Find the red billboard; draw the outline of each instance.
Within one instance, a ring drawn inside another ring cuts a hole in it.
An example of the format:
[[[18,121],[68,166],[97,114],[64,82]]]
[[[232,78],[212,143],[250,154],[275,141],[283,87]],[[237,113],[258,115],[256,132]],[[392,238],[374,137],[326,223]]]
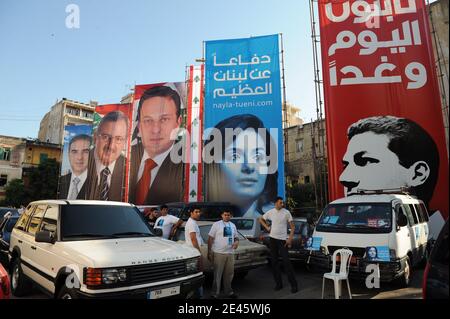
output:
[[[355,193],[359,190],[391,189],[408,186],[415,195],[427,202],[431,211],[440,210],[445,219],[448,215],[448,162],[439,89],[437,81],[426,5],[424,0],[369,0],[363,1],[319,0],[320,31],[324,86],[329,169],[330,196],[332,200]]]

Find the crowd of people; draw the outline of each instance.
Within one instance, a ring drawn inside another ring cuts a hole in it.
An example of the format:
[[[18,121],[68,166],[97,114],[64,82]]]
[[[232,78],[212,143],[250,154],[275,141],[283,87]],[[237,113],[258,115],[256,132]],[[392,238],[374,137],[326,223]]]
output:
[[[194,207],[189,212],[189,218],[184,225],[185,237],[185,244],[198,250],[202,254],[201,245],[207,245],[207,258],[213,267],[213,284],[210,298],[215,299],[222,297],[235,299],[239,296],[232,290],[232,281],[234,276],[235,252],[239,245],[238,232],[236,226],[231,220],[233,212],[226,210],[222,211],[220,220],[213,223],[208,234],[208,239],[206,244],[201,235],[198,222],[201,216],[201,209]],[[277,291],[283,288],[282,273],[280,267],[279,257],[280,257],[291,287],[291,293],[297,293],[298,287],[293,268],[288,256],[288,250],[292,245],[295,228],[292,215],[284,206],[284,199],[278,196],[275,201],[275,207],[261,216],[258,220],[270,235],[270,250],[273,274],[275,282],[274,290]],[[165,204],[159,207],[152,207],[144,209],[144,215],[151,228],[160,229],[162,237],[166,239],[175,239],[177,231],[183,223],[182,219],[169,214],[169,209]],[[199,297],[203,298],[203,290],[201,287],[198,292]],[[200,258],[200,270],[204,270],[202,258]],[[292,231],[287,233],[288,225]],[[220,294],[223,286],[223,295]]]

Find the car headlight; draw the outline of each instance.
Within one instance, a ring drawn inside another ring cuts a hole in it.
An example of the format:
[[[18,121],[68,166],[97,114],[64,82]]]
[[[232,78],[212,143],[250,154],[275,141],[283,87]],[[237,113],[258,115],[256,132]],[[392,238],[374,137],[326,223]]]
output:
[[[198,272],[199,266],[199,257],[195,258],[189,259],[186,261],[186,272],[189,273],[194,273]]]
[[[105,284],[114,284],[122,282],[125,282],[127,279],[127,273],[126,269],[106,269],[102,271],[102,283]]]
[[[397,259],[397,257],[396,250],[394,249],[390,249],[389,251],[390,255],[390,259],[393,260]]]

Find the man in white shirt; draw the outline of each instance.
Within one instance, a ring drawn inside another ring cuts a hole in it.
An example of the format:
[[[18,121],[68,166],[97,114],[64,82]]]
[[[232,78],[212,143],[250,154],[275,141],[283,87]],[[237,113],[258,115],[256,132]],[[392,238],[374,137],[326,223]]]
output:
[[[190,213],[190,217],[185,225],[185,244],[196,249],[200,252],[199,266],[199,270],[203,272],[203,267],[202,256],[200,246],[204,244],[197,221],[200,219],[201,212],[199,208],[194,208]],[[203,287],[200,287],[198,291],[200,298],[203,297]]]
[[[231,212],[225,211],[221,214],[222,220],[218,221],[213,224],[209,233],[208,244],[208,260],[213,263],[214,269],[214,277],[212,298],[216,299],[220,296],[221,283],[223,279],[225,297],[233,298],[237,298],[237,295],[233,291],[231,285],[234,275],[234,267],[235,261],[234,252],[237,248],[239,243],[237,229],[235,225],[230,220],[232,216]]]
[[[168,86],[154,86],[146,90],[142,95],[138,105],[136,121],[137,133],[136,139],[137,143],[131,148],[130,186],[129,201],[138,205],[158,205],[169,202],[177,202],[182,200],[183,193],[182,189],[183,169],[182,157],[176,153],[178,148],[174,146],[178,130],[181,124],[181,99],[177,91]],[[171,159],[176,158],[181,160],[176,162]]]
[[[284,204],[283,198],[277,196],[275,203],[275,208],[268,211],[261,217],[260,216],[259,221],[269,234],[270,240],[269,244],[271,253],[272,267],[274,278],[276,283],[275,290],[281,290],[283,286],[282,281],[282,275],[278,259],[281,255],[283,261],[283,265],[289,281],[291,285],[291,292],[295,294],[298,290],[298,287],[293,268],[288,256],[288,252],[287,247],[291,248],[295,230],[295,225],[291,213],[287,210],[283,208]],[[271,220],[271,226],[269,227],[265,220]],[[290,236],[287,235],[287,227],[290,226]]]
[[[180,219],[172,215],[168,215],[168,208],[166,205],[162,205],[160,209],[161,211],[161,216],[157,219],[155,223],[154,228],[157,228],[162,229],[162,233],[163,233],[162,237],[166,239],[170,239],[174,236],[176,231],[183,221]]]
[[[58,198],[63,199],[68,199],[72,200],[77,199],[85,199],[86,195],[85,184],[87,177],[87,172],[89,156],[89,152],[92,139],[89,135],[81,134],[72,138],[69,143],[68,152],[68,156],[71,169],[71,172],[65,175],[60,177],[59,184]]]

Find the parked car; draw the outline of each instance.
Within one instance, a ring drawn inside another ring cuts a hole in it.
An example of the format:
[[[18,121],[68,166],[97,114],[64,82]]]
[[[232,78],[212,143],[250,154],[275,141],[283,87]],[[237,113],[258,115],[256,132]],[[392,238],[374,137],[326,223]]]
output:
[[[8,253],[9,249],[10,237],[12,230],[20,215],[17,211],[10,211],[4,216],[2,221],[0,221],[0,262],[7,266],[8,260]]]
[[[306,244],[308,239],[312,234],[314,229],[312,225],[307,222],[309,221],[305,218],[294,217],[293,220],[295,226],[294,235],[292,246],[288,250],[289,259],[293,261],[306,262],[311,252],[306,248]],[[269,233],[265,232],[263,234],[263,244],[269,247],[269,243],[270,239]],[[289,226],[288,227],[287,232],[289,237],[291,230]]]
[[[0,299],[9,299],[10,297],[10,285],[8,273],[4,267],[0,264]]]
[[[17,212],[18,214],[18,210],[13,208],[4,207],[0,207],[0,223],[6,213],[11,212]]]
[[[242,234],[238,232],[239,240],[239,245],[235,252],[235,276],[241,278],[245,277],[250,270],[263,266],[267,263],[267,256],[268,252],[267,248],[263,245],[252,242],[246,239]],[[213,223],[210,221],[197,221],[200,230],[201,236],[205,244],[201,246],[201,250],[204,272],[209,275],[213,273],[213,266],[209,261],[207,257],[207,251],[208,235]],[[178,230],[174,238],[174,240],[180,243],[184,243],[185,239],[184,223]]]
[[[200,219],[202,220],[216,221],[221,219],[221,215],[224,210],[230,211],[236,217],[240,216],[240,210],[238,207],[227,202],[192,202],[188,203],[178,202],[173,203],[168,203],[167,205],[169,209],[169,214],[173,215],[185,221],[189,219],[190,215],[190,211],[194,208],[199,208],[202,212]]]
[[[63,299],[90,298],[140,298],[153,299],[167,297],[191,298],[202,284],[204,277],[199,269],[200,253],[194,249],[155,236],[134,205],[126,203],[98,201],[70,200],[33,201],[18,220],[12,232],[9,253],[11,268],[11,289],[14,296],[23,296],[30,292],[30,283],[34,283],[52,296]]]
[[[230,220],[236,225],[237,230],[245,237],[249,240],[258,243],[262,243],[262,237],[265,232],[265,230],[259,222],[257,218],[235,217]]]
[[[449,299],[449,225],[449,221],[447,220],[432,250],[426,267],[424,272],[423,283],[423,299]]]
[[[356,195],[335,200],[325,207],[312,237],[312,253],[310,259],[310,264],[331,269],[333,252],[344,247],[352,250],[353,254],[350,264],[350,276],[365,278],[367,265],[377,264],[379,268],[381,281],[397,281],[401,286],[405,287],[409,285],[413,267],[422,263],[426,257],[429,234],[427,209],[422,201],[400,190],[361,191]]]

